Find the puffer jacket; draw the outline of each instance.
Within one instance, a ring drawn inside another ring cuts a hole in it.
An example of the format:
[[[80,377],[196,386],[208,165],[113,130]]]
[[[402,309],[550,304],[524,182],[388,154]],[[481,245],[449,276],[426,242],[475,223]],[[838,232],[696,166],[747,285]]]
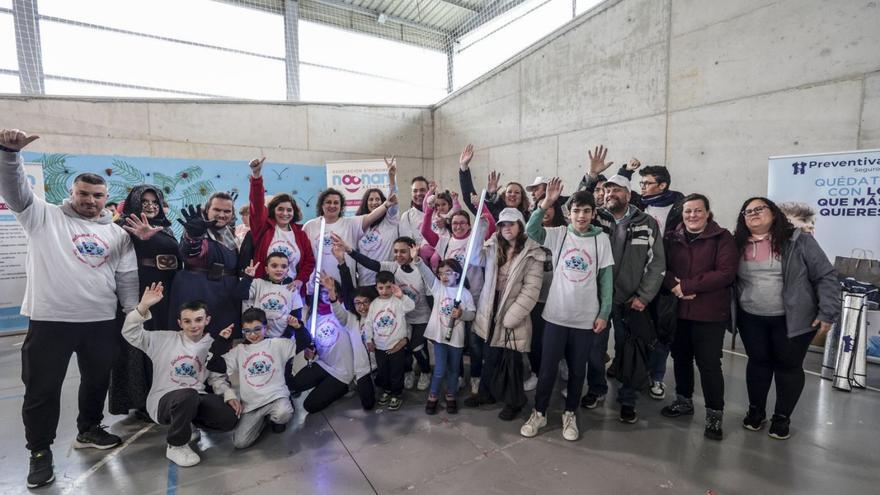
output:
[[[497,240],[494,236],[484,244],[481,254],[481,263],[485,268],[485,282],[478,306],[473,328],[476,333],[494,347],[504,347],[506,329],[513,330],[508,348],[521,352],[528,352],[531,346],[532,328],[530,314],[538,299],[543,281],[545,253],[541,246],[531,239],[527,240],[522,251],[513,259],[508,278],[508,282],[501,294],[497,306],[498,317],[494,322],[494,328],[489,329],[493,321],[493,311],[497,294],[496,287],[498,271],[497,254]]]

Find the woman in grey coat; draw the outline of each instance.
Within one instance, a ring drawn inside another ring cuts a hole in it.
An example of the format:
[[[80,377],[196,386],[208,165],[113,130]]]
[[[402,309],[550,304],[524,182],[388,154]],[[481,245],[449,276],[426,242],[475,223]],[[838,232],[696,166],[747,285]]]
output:
[[[840,312],[840,289],[835,270],[816,240],[793,226],[775,203],[764,197],[754,197],[743,203],[734,234],[740,257],[737,276],[737,325],[748,356],[746,379],[750,405],[742,426],[753,431],[761,430],[766,420],[766,402],[771,383],[775,377],[777,398],[769,432],[770,436],[777,439],[789,439],[790,418],[806,382],[802,364],[814,335],[827,333]]]

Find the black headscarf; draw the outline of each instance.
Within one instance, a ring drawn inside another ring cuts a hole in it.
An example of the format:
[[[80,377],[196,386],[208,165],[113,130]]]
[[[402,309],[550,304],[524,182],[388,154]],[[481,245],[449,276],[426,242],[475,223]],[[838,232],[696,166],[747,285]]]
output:
[[[163,193],[160,188],[149,184],[142,184],[133,187],[124,201],[123,211],[120,219],[124,221],[123,219],[128,218],[132,214],[139,216],[142,211],[142,201],[143,195],[147,192],[151,192],[155,194],[159,203],[158,212],[154,218],[148,220],[152,226],[160,226],[168,229],[172,225],[165,215],[163,204],[165,203]]]

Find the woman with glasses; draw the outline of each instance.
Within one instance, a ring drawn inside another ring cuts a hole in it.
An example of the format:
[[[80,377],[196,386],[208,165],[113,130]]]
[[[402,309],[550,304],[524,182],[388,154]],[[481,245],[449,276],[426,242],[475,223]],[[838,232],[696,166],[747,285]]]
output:
[[[776,381],[776,401],[769,431],[770,436],[777,439],[789,439],[790,418],[805,384],[803,362],[814,335],[827,333],[840,312],[840,291],[836,272],[816,240],[793,226],[775,203],[765,197],[753,197],[743,203],[734,234],[740,258],[736,283],[737,325],[748,356],[746,379],[750,406],[742,426],[753,431],[761,431],[766,421],[766,402],[772,380]]]
[[[124,201],[122,215],[117,222],[130,234],[138,262],[139,294],[154,283],[161,283],[169,294],[176,271],[179,269],[179,246],[163,209],[164,198],[162,190],[156,186],[143,184],[133,187]],[[140,417],[147,419],[146,400],[151,385],[152,371],[151,364],[142,351],[131,345],[119,336],[120,355],[111,372],[108,406],[110,414],[127,414],[132,410],[137,410]],[[150,308],[153,318],[143,323],[146,330],[159,330],[169,319],[169,298],[164,298]]]
[[[706,408],[705,437],[716,440],[722,440],[722,417],[724,405],[724,383],[721,360],[724,337],[730,318],[730,288],[736,276],[738,256],[733,236],[714,221],[708,198],[701,194],[692,194],[685,197],[682,203],[682,222],[665,236],[667,270],[663,286],[678,297],[677,321],[675,338],[671,345],[676,385],[676,399],[660,411],[666,418],[694,415],[693,393],[694,389],[694,361],[699,369],[702,389]]]

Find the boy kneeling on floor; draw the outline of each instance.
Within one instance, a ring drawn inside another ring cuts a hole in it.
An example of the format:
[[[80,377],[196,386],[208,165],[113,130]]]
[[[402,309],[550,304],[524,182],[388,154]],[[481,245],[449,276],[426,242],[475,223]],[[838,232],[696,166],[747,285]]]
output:
[[[198,430],[193,430],[193,425],[219,431],[232,431],[241,412],[241,405],[227,382],[225,374],[211,371],[206,368],[208,354],[214,339],[204,331],[210,320],[205,302],[199,301],[184,302],[179,311],[178,321],[181,331],[146,331],[142,324],[151,318],[149,309],[163,298],[163,284],[154,283],[146,289],[136,309],[128,314],[122,329],[122,335],[130,344],[144,352],[153,363],[153,379],[146,406],[150,417],[159,424],[170,426],[167,436],[166,457],[182,468],[200,463],[200,456],[187,444],[198,438]],[[229,338],[233,329],[231,325],[220,332],[220,337]],[[207,394],[205,387],[205,380],[215,393]]]
[[[233,433],[233,443],[236,448],[242,449],[250,446],[256,441],[266,425],[266,417],[274,433],[283,432],[294,413],[284,375],[286,365],[297,353],[296,344],[290,338],[265,338],[270,330],[266,312],[257,308],[249,308],[242,313],[242,331],[245,343],[236,346],[224,355],[228,376],[238,375],[238,392],[242,402],[242,415]],[[296,331],[306,332],[296,317],[291,314],[285,323]]]

